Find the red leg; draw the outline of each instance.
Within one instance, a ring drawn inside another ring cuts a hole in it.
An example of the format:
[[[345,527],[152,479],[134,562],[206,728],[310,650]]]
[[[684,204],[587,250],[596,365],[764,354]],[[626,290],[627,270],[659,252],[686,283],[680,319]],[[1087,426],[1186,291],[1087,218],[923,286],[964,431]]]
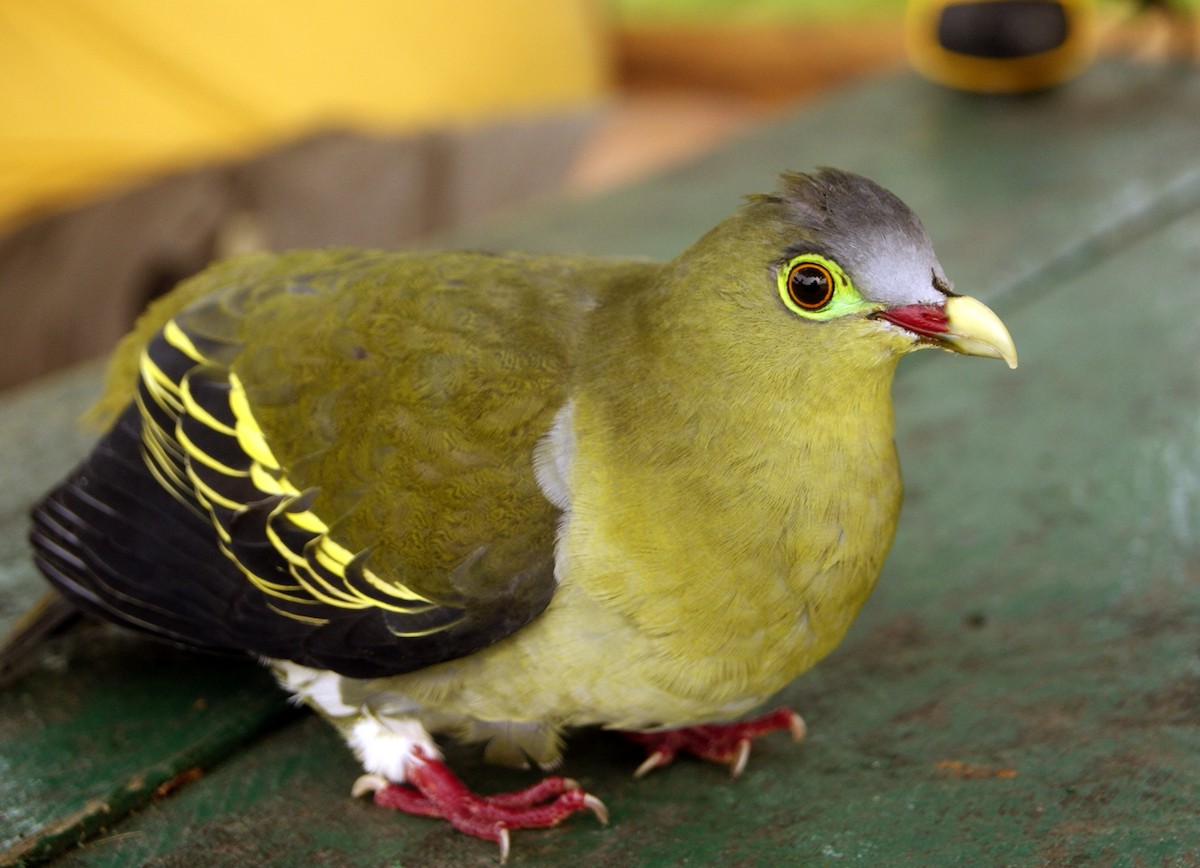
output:
[[[743,771],[749,757],[752,739],[772,731],[784,729],[789,730],[797,742],[804,737],[806,730],[803,719],[791,709],[783,708],[753,720],[724,724],[712,724],[671,730],[624,733],[628,738],[648,748],[648,757],[634,773],[639,778],[657,768],[670,764],[681,750],[704,759],[728,765],[735,777]]]
[[[575,781],[554,775],[525,790],[488,796],[475,795],[443,762],[426,756],[418,747],[408,769],[408,785],[394,784],[376,776],[363,776],[355,786],[355,796],[373,792],[375,804],[415,815],[443,818],[461,832],[499,843],[502,862],[508,857],[510,829],[553,827],[574,813],[590,809],[603,823],[607,824],[607,810],[599,800],[583,791]]]

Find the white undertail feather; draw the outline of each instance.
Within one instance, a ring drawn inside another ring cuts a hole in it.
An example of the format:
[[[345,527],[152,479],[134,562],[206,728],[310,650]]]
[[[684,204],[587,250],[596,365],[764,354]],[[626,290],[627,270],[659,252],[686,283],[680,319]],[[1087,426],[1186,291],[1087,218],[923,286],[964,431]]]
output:
[[[407,770],[416,758],[418,750],[425,758],[441,759],[441,754],[430,735],[416,719],[397,719],[381,718],[367,712],[353,725],[346,739],[367,773],[380,775],[394,783],[404,783],[407,779]]]
[[[343,702],[341,692],[341,675],[327,670],[319,670],[299,665],[290,661],[268,659],[264,658],[264,662],[271,667],[280,684],[296,698],[317,708],[328,717],[339,718],[355,714],[360,710]]]
[[[352,705],[345,701],[346,685],[355,681],[330,671],[320,670],[281,660],[265,660],[283,687],[337,724],[347,742],[368,774],[381,776],[394,783],[404,783],[407,778],[407,771],[419,750],[426,758],[441,759],[442,755],[432,737],[418,719],[410,713],[412,706],[406,706],[404,713],[389,713],[373,708],[366,704]]]

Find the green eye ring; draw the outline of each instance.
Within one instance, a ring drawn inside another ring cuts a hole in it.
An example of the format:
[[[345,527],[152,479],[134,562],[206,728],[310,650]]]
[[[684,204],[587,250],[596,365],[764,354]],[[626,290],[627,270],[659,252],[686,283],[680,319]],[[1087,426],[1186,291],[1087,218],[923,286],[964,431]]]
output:
[[[870,305],[859,294],[838,264],[826,257],[813,253],[804,253],[792,258],[778,270],[778,288],[781,300],[790,311],[809,320],[824,321],[848,314],[870,309]]]

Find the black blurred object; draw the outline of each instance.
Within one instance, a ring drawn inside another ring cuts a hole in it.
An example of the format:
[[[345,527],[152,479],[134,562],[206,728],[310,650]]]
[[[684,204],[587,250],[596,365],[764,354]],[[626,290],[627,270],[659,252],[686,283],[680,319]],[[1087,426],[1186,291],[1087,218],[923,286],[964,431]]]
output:
[[[1055,86],[1082,72],[1095,59],[1095,11],[1090,0],[913,0],[908,5],[906,39],[909,58],[918,71],[934,81],[957,89],[985,93],[1019,93],[1041,90]]]
[[[919,72],[934,81],[960,90],[995,94],[1032,92],[1054,87],[1083,72],[1096,57],[1096,12],[1091,0],[909,0],[906,21],[906,46],[911,63]],[[1185,4],[1168,0],[1136,0],[1140,12],[1153,10],[1165,16],[1171,28],[1173,54],[1194,54],[1194,30],[1191,13]]]

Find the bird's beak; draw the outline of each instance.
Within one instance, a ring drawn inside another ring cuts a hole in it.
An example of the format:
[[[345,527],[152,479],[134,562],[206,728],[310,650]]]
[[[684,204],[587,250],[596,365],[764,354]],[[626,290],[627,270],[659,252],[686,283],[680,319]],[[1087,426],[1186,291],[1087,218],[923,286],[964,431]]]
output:
[[[944,305],[928,304],[907,305],[883,309],[877,316],[918,335],[922,343],[934,345],[959,353],[1001,359],[1011,368],[1017,368],[1017,351],[1008,330],[998,316],[980,301],[968,296],[949,296]]]

